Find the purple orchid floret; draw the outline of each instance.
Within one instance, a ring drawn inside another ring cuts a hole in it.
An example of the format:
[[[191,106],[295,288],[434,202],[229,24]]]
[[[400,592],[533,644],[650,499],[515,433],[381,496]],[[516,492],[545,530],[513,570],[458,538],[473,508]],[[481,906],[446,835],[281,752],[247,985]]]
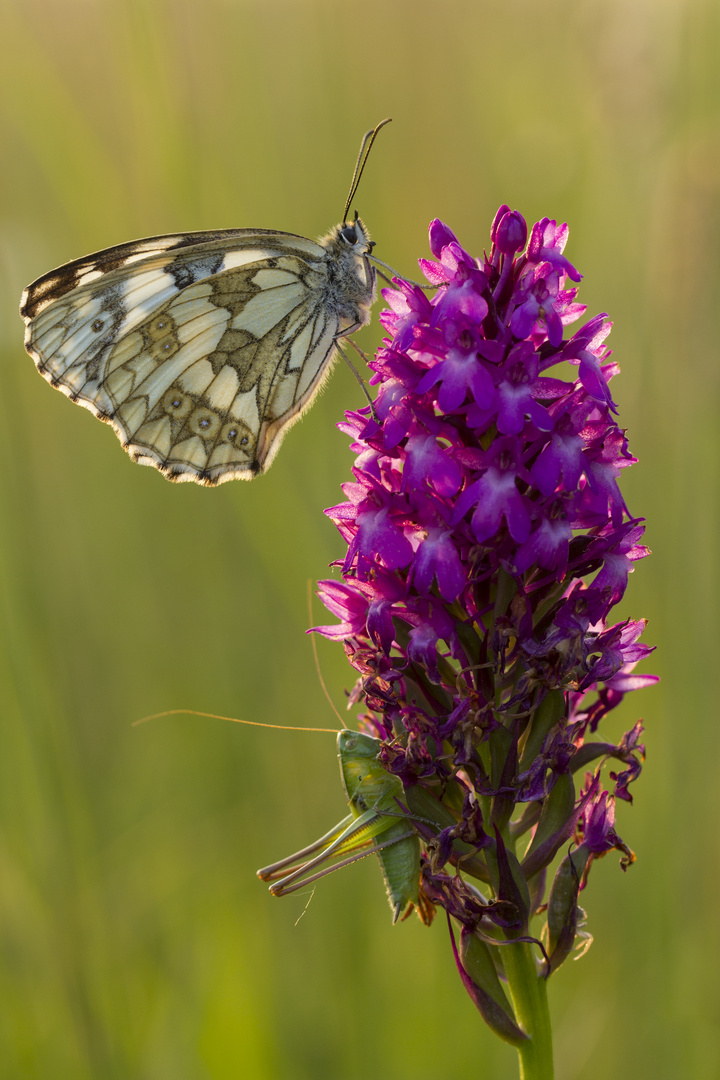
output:
[[[604,343],[611,325],[604,314],[593,317],[567,339],[564,330],[586,312],[575,296],[581,276],[564,255],[568,226],[544,218],[529,231],[522,215],[503,205],[493,222],[490,253],[474,259],[445,224],[430,224],[431,258],[419,263],[435,294],[400,279],[383,293],[389,306],[380,319],[389,335],[370,364],[378,393],[374,407],[348,413],[342,428],[352,439],[354,480],[343,487],[347,501],[327,511],[347,544],[339,581],[320,581],[319,595],[339,623],[315,629],[343,644],[360,677],[349,700],[363,704],[362,726],[384,744],[378,758],[404,786],[407,813],[425,846],[421,871],[422,914],[440,904],[459,924],[463,935],[528,941],[530,918],[542,904],[546,868],[565,853],[549,897],[549,929],[545,932],[547,972],[556,969],[572,947],[578,923],[577,895],[592,861],[614,847],[633,858],[615,830],[615,799],[628,801],[644,757],[639,722],[617,742],[596,740],[596,729],[630,691],[653,684],[655,676],[633,674],[652,649],[639,641],[644,620],[611,621],[612,608],[623,598],[634,563],[645,556],[642,519],[631,517],[617,484],[621,470],[634,463],[608,384],[619,370]],[[481,988],[475,996],[492,1013],[500,1000],[495,989]],[[484,893],[463,883],[478,878]]]

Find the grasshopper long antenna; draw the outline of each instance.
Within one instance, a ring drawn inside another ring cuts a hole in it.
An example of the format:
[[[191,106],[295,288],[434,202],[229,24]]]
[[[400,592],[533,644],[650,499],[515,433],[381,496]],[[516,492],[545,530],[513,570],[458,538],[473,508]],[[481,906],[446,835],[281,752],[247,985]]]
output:
[[[293,725],[279,725],[247,720],[201,711],[183,708],[167,710],[141,718],[132,722],[134,727],[152,720],[175,715],[192,715],[207,718],[220,719],[246,725],[281,730],[308,731],[337,734],[337,729],[331,729],[308,727],[297,727]]]
[[[382,128],[391,122],[391,118],[387,118],[382,121],[374,128],[365,133],[362,140],[342,218],[344,224],[347,220],[347,216],[353,199],[355,195],[361,179],[372,146],[377,135]]]
[[[317,677],[323,692],[331,708],[335,714],[339,722],[340,730],[344,729],[346,726],[335,705],[330,695],[325,683],[319,661],[315,635],[311,635],[311,643]],[[307,602],[309,621],[313,622],[312,605],[312,588],[311,579],[307,580]]]

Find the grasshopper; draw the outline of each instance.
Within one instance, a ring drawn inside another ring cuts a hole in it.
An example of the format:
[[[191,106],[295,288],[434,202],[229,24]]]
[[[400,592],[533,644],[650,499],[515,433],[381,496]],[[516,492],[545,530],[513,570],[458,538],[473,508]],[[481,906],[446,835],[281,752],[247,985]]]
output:
[[[373,853],[378,855],[393,915],[393,923],[407,916],[418,901],[420,862],[420,841],[396,801],[404,796],[401,780],[389,774],[377,759],[382,743],[370,735],[341,729],[337,741],[341,773],[350,813],[327,833],[312,844],[288,857],[258,871],[261,880],[272,882],[270,890],[276,897],[292,892],[344,866]],[[337,860],[329,866],[322,866],[328,860]]]

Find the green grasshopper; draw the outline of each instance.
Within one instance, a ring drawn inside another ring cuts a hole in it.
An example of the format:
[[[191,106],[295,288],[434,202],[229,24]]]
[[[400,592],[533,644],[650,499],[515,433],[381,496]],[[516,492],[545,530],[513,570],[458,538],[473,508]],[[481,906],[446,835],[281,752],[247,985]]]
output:
[[[277,896],[295,891],[324,876],[367,855],[377,853],[380,862],[395,923],[408,915],[417,904],[420,867],[420,842],[396,801],[404,796],[401,780],[389,774],[377,759],[382,743],[369,735],[341,729],[337,742],[342,779],[351,812],[331,830],[312,844],[288,857],[257,872],[263,881],[271,881],[270,892]],[[334,860],[344,856],[341,861],[322,867],[327,860]]]

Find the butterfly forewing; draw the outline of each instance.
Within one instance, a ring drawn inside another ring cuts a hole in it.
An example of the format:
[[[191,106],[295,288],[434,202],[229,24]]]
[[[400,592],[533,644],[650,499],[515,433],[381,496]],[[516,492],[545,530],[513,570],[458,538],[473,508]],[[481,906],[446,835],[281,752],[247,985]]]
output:
[[[371,246],[361,222],[352,227],[338,226],[319,243],[292,234],[258,230],[224,230],[219,232],[156,237],[112,248],[67,265],[37,280],[24,294],[21,311],[27,323],[26,346],[46,380],[112,426],[130,455],[141,463],[154,465],[171,479],[216,484],[234,478],[250,478],[268,467],[286,430],[310,402],[328,370],[337,338],[368,321],[375,292],[375,275],[366,258]]]

